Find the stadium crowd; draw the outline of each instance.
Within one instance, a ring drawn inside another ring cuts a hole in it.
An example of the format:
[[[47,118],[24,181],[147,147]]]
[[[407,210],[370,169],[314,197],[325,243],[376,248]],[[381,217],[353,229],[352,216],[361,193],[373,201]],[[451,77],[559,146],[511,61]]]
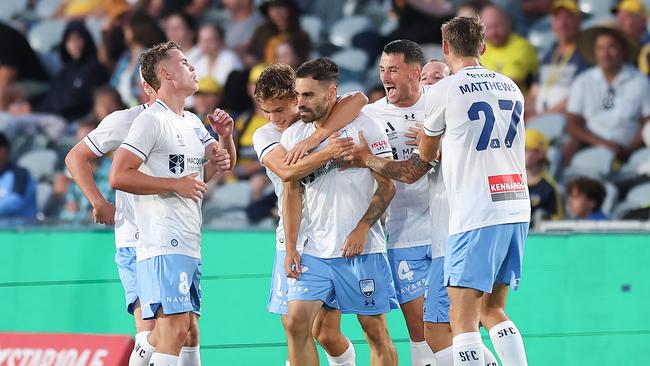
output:
[[[267,122],[258,104],[253,102],[254,86],[266,64],[284,63],[295,69],[315,56],[329,56],[341,67],[339,94],[356,90],[365,91],[371,102],[385,96],[377,74],[377,61],[384,45],[394,39],[409,39],[421,45],[429,59],[442,59],[440,25],[455,15],[479,14],[486,26],[487,50],[480,62],[488,69],[500,72],[514,80],[526,95],[526,162],[534,221],[570,219],[648,219],[650,201],[650,35],[648,31],[648,1],[634,0],[506,0],[434,1],[412,0],[330,0],[326,1],[290,0],[138,0],[32,0],[1,3],[0,37],[5,45],[0,52],[0,221],[4,224],[62,222],[92,224],[92,207],[64,169],[64,155],[109,113],[143,103],[147,97],[140,85],[139,56],[144,50],[167,39],[177,42],[197,70],[199,92],[187,100],[187,106],[203,120],[217,107],[227,111],[234,119],[238,161],[234,170],[213,179],[203,206],[205,224],[232,226],[235,222],[269,228],[274,226],[277,214],[275,193],[253,149],[253,132]],[[106,156],[92,167],[103,196],[113,197],[108,181],[111,160]]]

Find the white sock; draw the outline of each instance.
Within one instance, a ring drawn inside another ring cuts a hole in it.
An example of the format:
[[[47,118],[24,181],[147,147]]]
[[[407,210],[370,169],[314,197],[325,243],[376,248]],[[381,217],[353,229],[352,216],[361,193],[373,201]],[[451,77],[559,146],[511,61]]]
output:
[[[147,337],[150,333],[150,331],[143,331],[136,334],[135,339],[135,344],[129,359],[129,366],[149,366],[149,362],[155,349],[148,341]]]
[[[470,332],[464,333],[458,335],[453,338],[453,352],[454,366],[483,366],[485,365],[483,353],[483,345],[480,333],[478,332]]]
[[[495,356],[494,355],[487,346],[483,345],[484,357],[485,365],[488,366],[499,366],[499,365]]]
[[[339,356],[334,357],[327,354],[328,362],[330,366],[356,366],[356,355],[354,347],[351,341],[347,338],[349,345],[345,352]]]
[[[431,349],[426,341],[414,342],[410,340],[410,341],[411,366],[433,366],[435,362],[435,357]]]
[[[504,366],[527,366],[527,360],[522,337],[519,331],[513,322],[509,320],[507,320],[496,325],[490,329],[489,334],[495,349],[503,365]]]
[[[178,366],[201,366],[201,360],[199,346],[192,347],[188,347],[184,346],[181,350],[179,357]]]
[[[291,366],[290,363],[290,362],[291,361],[287,360],[286,359],[285,366]]]
[[[437,366],[452,366],[454,365],[453,356],[453,346],[451,346],[444,349],[434,353],[435,358]]]
[[[148,366],[177,366],[178,364],[179,357],[174,355],[166,354],[155,352],[152,356],[150,362]]]

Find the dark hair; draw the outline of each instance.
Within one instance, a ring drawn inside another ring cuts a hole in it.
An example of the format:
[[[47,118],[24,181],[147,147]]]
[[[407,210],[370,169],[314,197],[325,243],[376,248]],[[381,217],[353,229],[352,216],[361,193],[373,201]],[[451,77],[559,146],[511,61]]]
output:
[[[166,37],[163,31],[160,27],[157,20],[143,12],[135,12],[129,20],[128,27],[132,30],[133,36],[133,41],[142,46],[148,48],[165,41]]]
[[[223,29],[219,24],[211,22],[206,22],[202,24],[199,28],[211,28],[218,36],[222,42],[222,43],[225,42],[225,34]]]
[[[383,48],[383,53],[388,54],[403,54],[405,63],[409,64],[416,63],[423,66],[424,60],[424,56],[422,50],[418,44],[409,40],[399,39],[401,40],[396,40],[389,43]]]
[[[283,64],[272,64],[264,69],[256,83],[254,95],[258,101],[264,101],[272,98],[287,99],[296,97],[295,84],[295,73],[289,65]]]
[[[9,140],[4,133],[0,132],[0,148],[5,148],[10,151],[11,147]]]
[[[584,194],[589,200],[593,201],[596,205],[595,209],[599,211],[606,195],[606,191],[603,185],[598,181],[594,179],[586,177],[579,177],[569,181],[566,185],[566,189],[567,195],[574,191]]]
[[[94,99],[102,95],[107,95],[111,97],[116,103],[120,107],[117,109],[126,109],[127,107],[123,101],[120,94],[116,89],[109,85],[105,85],[98,88],[94,91]]]
[[[296,72],[296,78],[305,78],[310,77],[313,79],[323,83],[332,83],[337,84],[339,76],[339,69],[336,63],[335,63],[330,59],[326,57],[321,57],[306,62],[301,65]]]
[[[451,52],[462,57],[480,57],[481,52],[485,45],[485,25],[476,17],[456,17],[442,25],[442,36],[449,46]]]
[[[171,13],[165,17],[165,20],[169,19],[170,17],[177,16],[180,18],[188,29],[193,32],[196,32],[197,27],[197,23],[196,21],[192,16],[185,12],[179,11]]]
[[[60,53],[61,59],[65,62],[71,62],[79,60],[73,60],[66,48],[65,44],[70,36],[74,33],[78,34],[84,41],[83,49],[79,61],[83,61],[94,59],[97,59],[97,49],[93,39],[84,22],[76,20],[68,23],[65,29],[60,47]]]
[[[142,75],[144,79],[154,90],[158,91],[161,85],[156,72],[157,67],[160,62],[168,57],[168,51],[175,49],[180,50],[180,46],[176,43],[171,41],[167,41],[156,45],[146,51],[141,55],[140,62]]]

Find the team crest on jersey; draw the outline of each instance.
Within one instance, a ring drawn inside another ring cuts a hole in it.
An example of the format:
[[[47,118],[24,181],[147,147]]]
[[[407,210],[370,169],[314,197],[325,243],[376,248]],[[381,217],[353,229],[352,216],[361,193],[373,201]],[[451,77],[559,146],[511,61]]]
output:
[[[170,154],[169,157],[169,171],[177,175],[183,173],[185,169],[184,159],[185,161],[185,159],[183,154]]]
[[[372,279],[363,279],[365,280],[360,280],[359,283],[360,289],[363,295],[367,297],[371,297],[375,292],[375,287],[374,280]]]

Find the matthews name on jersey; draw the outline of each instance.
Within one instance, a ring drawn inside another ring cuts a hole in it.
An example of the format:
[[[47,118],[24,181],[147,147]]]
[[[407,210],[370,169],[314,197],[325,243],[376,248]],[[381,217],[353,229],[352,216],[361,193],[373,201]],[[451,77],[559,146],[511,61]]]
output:
[[[204,165],[207,161],[205,157],[205,147],[215,142],[197,116],[186,111],[182,117],[175,114],[160,100],[158,100],[136,118],[122,147],[144,160],[139,170],[150,176],[168,178],[177,178],[194,173],[200,173],[196,179],[203,180]],[[135,218],[140,232],[137,245],[137,260],[141,261],[155,256],[167,254],[180,254],[201,259],[201,203],[188,198],[184,198],[174,193],[168,194],[142,195],[134,195]]]
[[[429,202],[422,197],[429,197],[429,184],[427,174],[413,184],[408,184],[396,181],[396,194],[387,209],[387,215],[386,228],[388,232],[388,249],[393,249],[413,247],[431,244],[432,236],[432,231],[429,213]],[[366,106],[361,110],[384,128],[392,148],[392,152],[394,160],[408,160],[415,150],[416,146],[407,145],[408,138],[403,135],[409,132],[408,127],[416,127],[416,123],[423,123],[425,115],[425,101],[423,88],[419,99],[413,106],[401,108],[390,104],[386,97]],[[443,250],[441,255],[445,255]]]
[[[370,169],[354,168],[341,171],[342,163],[335,161],[331,161],[301,180],[304,187],[303,212],[305,220],[301,229],[306,237],[303,253],[322,258],[341,258],[341,249],[347,236],[356,226],[365,213],[375,192],[375,182]],[[384,130],[371,118],[362,113],[349,124],[339,131],[341,137],[350,137],[358,144],[358,134],[361,130],[373,154],[384,157],[390,157],[392,153],[389,141]],[[316,128],[313,123],[296,122],[282,134],[281,143],[288,151],[296,144],[310,136]],[[361,254],[367,254],[385,252],[384,233],[378,221],[371,228],[366,246]],[[329,144],[326,139],[315,151],[320,151]]]
[[[101,157],[119,147],[126,137],[133,122],[137,116],[148,107],[145,105],[141,105],[125,110],[121,110],[113,112],[104,118],[98,126],[86,136],[83,140],[88,147],[96,156]],[[115,200],[115,242],[117,248],[128,247],[135,247],[138,234],[133,208],[133,196],[129,193],[117,190]]]
[[[424,132],[430,136],[444,135],[442,142],[442,173],[449,198],[450,214],[449,235],[498,224],[528,222],[530,218],[530,206],[524,161],[525,127],[523,121],[524,97],[513,81],[502,75],[477,66],[463,68],[455,74],[440,81],[426,91],[427,115],[424,125]]]

